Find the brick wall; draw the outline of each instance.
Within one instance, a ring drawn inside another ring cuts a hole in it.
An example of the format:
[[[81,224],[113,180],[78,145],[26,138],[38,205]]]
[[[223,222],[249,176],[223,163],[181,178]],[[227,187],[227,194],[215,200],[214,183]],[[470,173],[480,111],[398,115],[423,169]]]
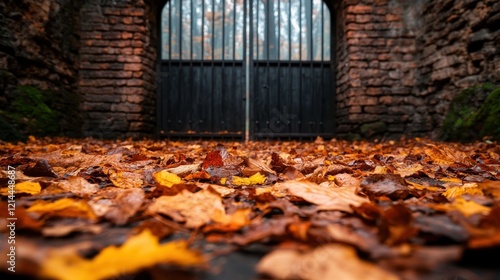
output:
[[[495,0],[440,0],[438,1],[426,1],[422,11],[422,22],[418,36],[419,68],[417,79],[417,88],[415,94],[424,100],[423,109],[428,124],[426,128],[429,130],[439,127],[448,108],[451,99],[463,89],[480,83],[489,82],[500,83],[500,2]]]
[[[382,123],[384,127],[382,133],[388,133],[395,136],[414,131],[412,124],[419,121],[414,119],[415,114],[422,103],[421,99],[412,95],[417,67],[416,58],[417,51],[415,42],[419,1],[415,1],[411,7],[404,0],[346,0],[336,4],[337,18],[336,26],[337,42],[337,115],[338,131],[339,135],[354,134],[361,134],[361,128],[362,124]]]
[[[83,20],[81,26],[81,40],[79,78],[79,88],[83,98],[82,109],[86,112],[84,125],[85,135],[96,137],[114,137],[150,135],[154,132],[155,116],[155,72],[156,54],[155,11],[142,0],[119,0],[115,1],[95,0],[86,1],[81,10],[81,16]]]

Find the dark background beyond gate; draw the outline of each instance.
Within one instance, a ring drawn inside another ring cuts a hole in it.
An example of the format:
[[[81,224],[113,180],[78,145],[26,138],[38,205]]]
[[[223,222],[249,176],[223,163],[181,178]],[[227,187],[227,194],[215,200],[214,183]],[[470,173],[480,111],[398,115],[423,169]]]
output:
[[[250,97],[248,127],[251,138],[299,138],[319,136],[332,137],[334,133],[334,74],[332,70],[330,25],[331,21],[328,9],[320,0],[242,0],[238,1],[220,0],[174,0],[167,3],[162,14],[162,59],[160,63],[158,118],[161,136],[200,136],[244,138],[246,126],[245,109],[246,96]]]

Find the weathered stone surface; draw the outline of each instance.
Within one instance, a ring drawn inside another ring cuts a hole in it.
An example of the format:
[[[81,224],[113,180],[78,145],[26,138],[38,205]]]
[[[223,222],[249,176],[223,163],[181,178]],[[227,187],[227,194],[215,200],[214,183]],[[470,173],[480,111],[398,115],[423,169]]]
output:
[[[386,133],[388,129],[387,125],[383,122],[373,122],[375,123],[370,123],[364,124],[360,127],[360,131],[364,137],[370,138],[376,135],[380,135]]]

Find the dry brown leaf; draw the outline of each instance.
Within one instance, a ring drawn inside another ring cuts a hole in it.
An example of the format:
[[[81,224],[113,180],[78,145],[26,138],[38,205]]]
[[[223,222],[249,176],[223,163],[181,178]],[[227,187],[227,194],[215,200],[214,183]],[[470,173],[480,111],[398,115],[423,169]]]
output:
[[[89,195],[96,193],[99,189],[98,185],[96,184],[92,184],[90,183],[82,177],[78,176],[71,176],[67,178],[67,181],[62,181],[57,184],[57,186],[66,191],[68,191],[76,194],[80,196]]]
[[[402,177],[408,177],[413,175],[424,169],[424,168],[425,167],[418,163],[409,164],[403,163],[394,163],[394,165],[396,168],[397,173]]]
[[[143,177],[141,174],[133,172],[118,171],[110,170],[109,178],[113,183],[116,187],[123,188],[138,188],[142,187],[143,183]]]
[[[331,244],[318,247],[313,250],[303,253],[294,250],[278,249],[265,256],[257,265],[257,272],[268,275],[276,279],[298,279],[321,280],[327,279],[350,280],[366,279],[379,280],[393,280],[400,279],[395,275],[382,269],[371,263],[361,260],[357,255],[355,250],[351,247],[339,244]]]
[[[179,222],[186,222],[185,226],[189,228],[194,228],[199,227],[210,222],[215,215],[225,214],[225,210],[222,204],[220,196],[207,190],[204,190],[194,193],[184,190],[180,194],[173,196],[163,196],[158,198],[149,206],[148,211],[155,213],[159,213],[167,215]]]
[[[321,206],[318,208],[325,210],[339,210],[352,213],[351,205],[354,206],[358,206],[365,202],[370,202],[366,199],[355,194],[355,188],[343,187],[322,187],[314,183],[303,181],[287,181],[285,182],[276,184],[274,188],[281,189],[286,189],[292,195],[300,197],[309,202]]]
[[[188,165],[182,165],[175,167],[166,169],[166,171],[177,175],[194,173],[195,172],[199,170],[200,164],[192,164]]]
[[[276,172],[273,170],[263,162],[261,160],[252,158],[248,158],[248,167],[253,168],[259,169],[264,172],[276,175]]]

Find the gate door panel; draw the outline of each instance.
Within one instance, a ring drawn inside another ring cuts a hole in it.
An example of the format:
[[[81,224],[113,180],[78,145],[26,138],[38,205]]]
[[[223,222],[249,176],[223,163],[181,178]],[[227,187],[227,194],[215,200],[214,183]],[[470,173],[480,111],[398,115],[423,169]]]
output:
[[[253,98],[252,133],[254,137],[313,137],[319,135],[327,137],[333,136],[334,128],[334,96],[332,84],[333,76],[331,69],[330,47],[332,43],[330,33],[330,16],[328,8],[321,0],[252,0],[251,21],[253,72],[253,85],[252,94]]]
[[[243,136],[245,111],[244,107],[245,83],[244,59],[245,55],[244,37],[246,25],[245,19],[244,1],[214,0],[172,0],[166,4],[162,12],[162,29],[161,48],[162,56],[158,81],[159,87],[159,122],[161,135],[184,135],[189,134],[230,136],[237,137]]]
[[[334,96],[330,32],[331,18],[327,6],[320,0],[171,0],[164,8],[162,14],[162,57],[158,79],[159,89],[159,127],[162,135],[200,135],[241,137],[246,134],[253,138],[268,137],[313,137],[319,135],[326,137],[334,136]]]

